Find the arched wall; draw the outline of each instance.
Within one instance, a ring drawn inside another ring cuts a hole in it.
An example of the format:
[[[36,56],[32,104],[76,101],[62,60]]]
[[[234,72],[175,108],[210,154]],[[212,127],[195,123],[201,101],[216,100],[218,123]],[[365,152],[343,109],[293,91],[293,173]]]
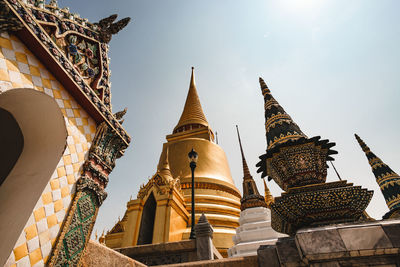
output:
[[[9,174],[0,187],[0,231],[1,240],[0,245],[0,265],[4,264],[32,212],[46,185],[50,179],[66,147],[67,132],[63,116],[57,104],[54,99],[43,93],[32,89],[13,89],[0,94],[0,107],[10,113],[16,120],[22,132],[24,140],[24,145],[20,156]]]
[[[10,112],[4,109],[0,108],[0,123],[1,127],[0,136],[0,161],[1,165],[0,170],[0,186],[7,177],[16,163],[22,152],[23,146],[23,137],[22,132],[17,122]]]

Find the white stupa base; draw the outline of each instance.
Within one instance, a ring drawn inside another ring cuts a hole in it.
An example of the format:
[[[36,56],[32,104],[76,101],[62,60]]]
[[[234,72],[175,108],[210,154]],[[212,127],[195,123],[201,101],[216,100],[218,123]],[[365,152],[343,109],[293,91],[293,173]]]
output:
[[[239,257],[255,255],[257,254],[257,249],[262,245],[274,245],[279,237],[287,236],[277,232],[272,229],[271,224],[271,220],[270,209],[263,207],[248,208],[241,212],[239,222],[240,226],[236,230],[236,234],[233,238],[234,246],[228,250],[228,257]]]

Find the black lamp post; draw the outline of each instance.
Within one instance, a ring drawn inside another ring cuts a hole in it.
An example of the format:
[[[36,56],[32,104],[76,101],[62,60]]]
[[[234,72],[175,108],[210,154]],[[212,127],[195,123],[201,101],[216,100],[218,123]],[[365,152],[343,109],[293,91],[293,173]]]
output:
[[[194,230],[195,222],[195,204],[194,185],[195,187],[194,178],[194,171],[196,167],[196,163],[198,158],[198,155],[196,151],[192,148],[192,149],[188,154],[192,176],[192,180],[191,195],[192,196],[191,201],[191,214],[192,212],[191,226],[190,239],[195,239],[195,234]]]

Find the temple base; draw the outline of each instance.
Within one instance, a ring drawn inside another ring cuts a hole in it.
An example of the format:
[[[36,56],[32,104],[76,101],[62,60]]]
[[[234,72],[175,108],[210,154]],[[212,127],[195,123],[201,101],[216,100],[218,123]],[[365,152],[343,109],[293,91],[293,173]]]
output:
[[[362,215],[372,198],[373,192],[362,188],[346,181],[339,181],[337,182],[317,184],[292,188],[275,199],[275,203],[271,205],[271,211],[272,227],[275,231],[291,235],[294,235],[297,230],[303,227],[308,227],[347,222],[353,222],[362,220]]]

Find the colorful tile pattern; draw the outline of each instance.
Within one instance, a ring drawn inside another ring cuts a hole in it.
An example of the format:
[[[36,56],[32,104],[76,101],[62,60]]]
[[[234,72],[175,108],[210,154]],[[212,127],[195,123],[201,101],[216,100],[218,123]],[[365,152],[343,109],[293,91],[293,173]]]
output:
[[[0,36],[0,93],[15,88],[31,88],[45,93],[54,98],[63,114],[68,133],[67,147],[49,182],[38,201],[5,266],[43,266],[48,258],[75,191],[75,182],[79,178],[82,165],[85,160],[96,130],[96,123],[46,68],[16,36],[3,33]]]

